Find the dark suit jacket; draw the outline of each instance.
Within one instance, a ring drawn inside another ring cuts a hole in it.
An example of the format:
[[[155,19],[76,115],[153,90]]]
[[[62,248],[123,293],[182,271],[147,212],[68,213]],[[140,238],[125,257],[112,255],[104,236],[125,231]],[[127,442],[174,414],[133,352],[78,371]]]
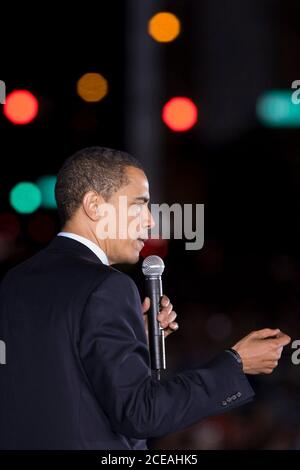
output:
[[[150,361],[139,294],[135,284],[128,276],[101,263],[95,254],[82,243],[64,237],[56,237],[45,249],[8,272],[1,285],[0,300],[0,339],[6,343],[6,365],[0,365],[0,449],[146,449],[146,439],[161,436],[184,428],[207,416],[231,409],[248,401],[254,394],[239,364],[231,355],[224,352],[207,366],[180,373],[172,378],[159,382],[151,377]]]

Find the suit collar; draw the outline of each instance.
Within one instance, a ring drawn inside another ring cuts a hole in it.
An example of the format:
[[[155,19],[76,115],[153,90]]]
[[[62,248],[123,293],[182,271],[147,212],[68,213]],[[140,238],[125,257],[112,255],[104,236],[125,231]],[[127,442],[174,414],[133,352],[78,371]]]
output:
[[[103,264],[108,265],[109,265],[109,262],[105,252],[96,244],[92,241],[87,238],[71,232],[60,232],[56,235],[58,236],[62,236],[73,239],[81,243],[86,246],[100,259]]]
[[[50,243],[46,248],[47,250],[59,252],[72,254],[78,257],[83,258],[91,262],[104,264],[99,258],[92,250],[82,243],[76,240],[62,236],[55,236]]]

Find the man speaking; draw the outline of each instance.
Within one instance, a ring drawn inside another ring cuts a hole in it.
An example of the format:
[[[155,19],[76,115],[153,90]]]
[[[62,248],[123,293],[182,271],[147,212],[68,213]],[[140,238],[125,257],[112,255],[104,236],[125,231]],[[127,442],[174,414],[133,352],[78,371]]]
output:
[[[45,249],[8,272],[1,284],[0,301],[0,336],[6,344],[6,364],[0,365],[0,449],[147,449],[146,440],[180,430],[208,416],[232,409],[249,401],[255,395],[244,374],[270,373],[276,367],[284,345],[291,340],[278,330],[265,329],[251,333],[240,341],[230,350],[223,352],[206,366],[187,371],[161,382],[152,377],[145,325],[143,316],[149,308],[149,298],[142,304],[133,280],[110,266],[116,263],[136,263],[153,220],[148,208],[149,191],[147,178],[139,162],[126,153],[99,147],[91,147],[78,152],[67,160],[59,171],[55,190],[58,209],[62,223],[62,230]],[[177,329],[176,315],[168,298],[164,297],[158,320],[166,335]],[[103,208],[108,206],[115,209],[116,236],[104,236]],[[120,198],[128,204],[120,215]],[[132,229],[125,237],[123,224]],[[131,223],[138,221],[134,230]]]

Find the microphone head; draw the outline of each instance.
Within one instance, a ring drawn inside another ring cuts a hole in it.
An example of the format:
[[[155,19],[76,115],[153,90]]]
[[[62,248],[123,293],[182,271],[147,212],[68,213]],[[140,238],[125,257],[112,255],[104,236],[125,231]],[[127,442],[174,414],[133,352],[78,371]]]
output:
[[[164,270],[165,266],[163,261],[159,256],[153,255],[149,255],[151,256],[146,257],[143,262],[142,265],[142,270],[144,275],[147,276],[151,275],[152,276],[161,276]]]

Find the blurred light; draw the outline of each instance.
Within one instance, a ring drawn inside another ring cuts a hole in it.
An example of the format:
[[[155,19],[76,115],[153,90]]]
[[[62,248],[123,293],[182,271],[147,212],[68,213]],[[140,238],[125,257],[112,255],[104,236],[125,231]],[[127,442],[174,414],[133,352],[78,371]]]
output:
[[[55,222],[50,215],[41,213],[37,213],[31,218],[28,224],[28,234],[32,240],[43,244],[49,242],[54,236],[56,232]]]
[[[39,189],[41,193],[41,206],[44,208],[49,209],[56,208],[55,191],[54,191],[56,180],[56,176],[52,175],[47,175],[40,177],[36,182],[36,184]]]
[[[166,12],[160,12],[153,16],[150,20],[148,24],[148,32],[152,38],[159,42],[171,42],[179,35],[181,26],[179,20],[174,14]]]
[[[191,437],[191,448],[202,450],[215,450],[222,449],[224,444],[223,440],[225,437],[225,430],[220,422],[211,420],[212,421],[201,422],[194,428]]]
[[[41,193],[38,187],[34,184],[30,182],[20,182],[11,189],[10,194],[10,203],[15,210],[20,213],[31,213],[38,209],[41,203]]]
[[[143,258],[146,258],[147,256],[154,255],[161,256],[159,257],[164,258],[167,256],[168,250],[168,240],[164,239],[155,238],[151,238],[147,240],[146,240],[143,248],[140,253]]]
[[[8,120],[15,124],[21,125],[28,124],[36,118],[38,111],[38,102],[36,98],[33,94],[26,90],[15,90],[9,94],[6,98],[6,102],[3,106],[3,110],[4,114]]]
[[[15,214],[7,213],[1,213],[0,216],[0,240],[3,241],[14,241],[18,236],[20,232],[20,224],[18,219]]]
[[[198,117],[198,111],[196,106],[193,101],[188,98],[184,97],[175,97],[170,100],[164,105],[162,114],[162,118],[165,123],[171,130],[176,131],[186,131],[192,128],[196,124]]]
[[[90,102],[98,102],[106,96],[108,92],[108,84],[106,79],[101,75],[97,73],[86,73],[78,80],[77,85],[77,92],[80,97],[85,101]]]
[[[257,116],[261,123],[266,126],[273,127],[300,127],[300,105],[294,104],[291,99],[292,95],[291,90],[271,90],[266,92],[258,99],[256,108]]]

